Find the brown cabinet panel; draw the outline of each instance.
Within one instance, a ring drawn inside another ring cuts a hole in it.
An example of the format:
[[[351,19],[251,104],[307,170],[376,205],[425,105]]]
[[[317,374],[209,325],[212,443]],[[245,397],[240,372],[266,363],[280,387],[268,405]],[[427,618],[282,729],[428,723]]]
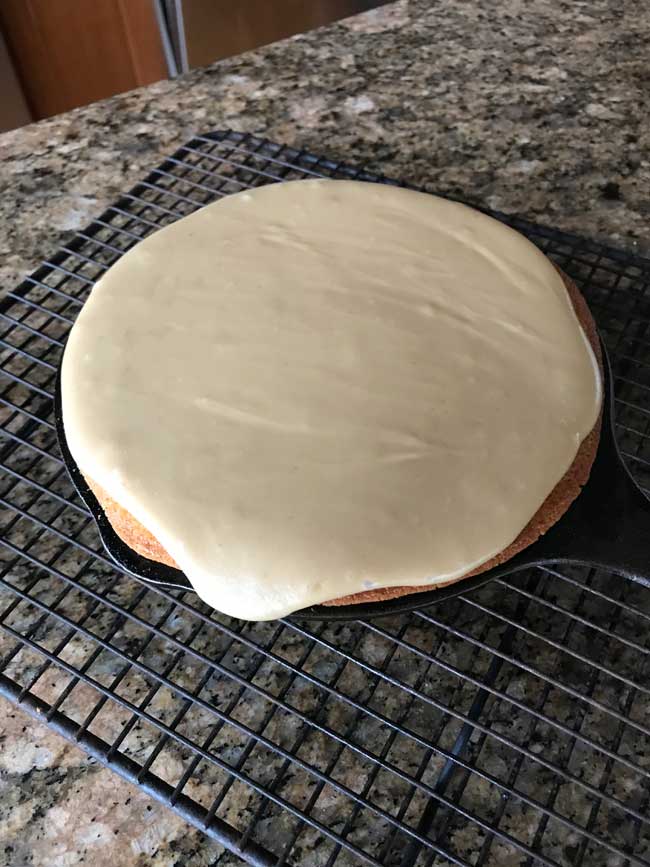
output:
[[[26,102],[22,89],[18,80],[1,32],[0,33],[0,133],[29,123],[33,119]]]
[[[387,0],[290,0],[206,0],[182,0],[182,4],[189,63],[190,67],[206,65],[220,58],[234,55],[297,33],[306,31],[381,4]]]
[[[41,118],[167,77],[167,70],[151,0],[1,0],[0,5],[0,22],[26,96],[35,117]]]

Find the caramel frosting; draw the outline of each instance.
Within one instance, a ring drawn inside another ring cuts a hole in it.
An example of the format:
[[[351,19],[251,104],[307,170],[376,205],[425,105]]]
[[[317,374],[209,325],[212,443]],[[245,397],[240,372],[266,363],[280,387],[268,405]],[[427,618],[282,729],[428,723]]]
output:
[[[232,616],[258,620],[273,619],[311,604],[378,587],[434,584],[465,574],[507,547],[525,526],[572,463],[580,444],[597,421],[601,400],[600,374],[561,278],[551,263],[524,237],[482,213],[438,197],[386,185],[343,181],[308,180],[276,184],[229,196],[153,234],[123,256],[96,284],[70,335],[62,365],[63,418],[69,448],[83,473],[102,487],[159,540],[206,602]]]

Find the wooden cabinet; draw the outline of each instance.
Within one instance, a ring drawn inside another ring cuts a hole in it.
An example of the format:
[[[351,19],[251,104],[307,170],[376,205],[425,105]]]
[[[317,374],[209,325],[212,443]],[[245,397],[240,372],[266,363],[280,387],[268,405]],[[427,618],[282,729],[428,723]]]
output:
[[[188,59],[190,67],[207,65],[217,59],[234,55],[289,36],[312,29],[381,4],[382,0],[237,0],[183,0],[181,5]]]
[[[1,33],[0,34],[0,133],[23,125],[30,122],[33,118],[28,106],[21,86],[16,74],[12,61]]]
[[[158,80],[168,75],[154,10],[151,0],[0,0],[0,23],[28,104],[34,117],[42,118]]]

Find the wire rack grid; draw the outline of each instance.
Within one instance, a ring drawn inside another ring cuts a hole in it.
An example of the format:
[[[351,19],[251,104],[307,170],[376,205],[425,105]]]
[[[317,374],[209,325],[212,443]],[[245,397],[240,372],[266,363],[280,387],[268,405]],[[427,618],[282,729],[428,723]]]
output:
[[[247,135],[223,132],[194,137],[0,302],[0,409],[3,435],[0,444],[0,692],[255,865],[394,865],[400,867],[515,865],[650,865],[650,641],[650,591],[614,574],[580,568],[537,569],[495,582],[437,607],[380,620],[319,624],[288,620],[259,624],[234,621],[207,608],[191,592],[155,589],[119,571],[102,549],[93,520],[71,486],[56,446],[52,408],[55,377],[66,335],[95,279],[139,239],[222,195],[274,181],[317,176],[386,181],[373,174]],[[650,262],[522,220],[496,215],[528,236],[578,282],[590,303],[613,358],[619,443],[639,483],[650,488]]]

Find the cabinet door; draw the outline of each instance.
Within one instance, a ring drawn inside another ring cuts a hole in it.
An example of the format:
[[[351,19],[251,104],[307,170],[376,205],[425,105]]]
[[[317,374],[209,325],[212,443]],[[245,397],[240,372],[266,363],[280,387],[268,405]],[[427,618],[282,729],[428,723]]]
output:
[[[237,54],[300,32],[306,31],[385,3],[385,0],[306,0],[196,0],[182,0],[182,11],[188,60],[191,67],[207,65],[218,59]]]
[[[0,23],[28,102],[35,118],[42,118],[158,80],[168,75],[152,0],[0,0]]]
[[[33,119],[28,107],[11,59],[0,31],[0,133],[27,124]]]

